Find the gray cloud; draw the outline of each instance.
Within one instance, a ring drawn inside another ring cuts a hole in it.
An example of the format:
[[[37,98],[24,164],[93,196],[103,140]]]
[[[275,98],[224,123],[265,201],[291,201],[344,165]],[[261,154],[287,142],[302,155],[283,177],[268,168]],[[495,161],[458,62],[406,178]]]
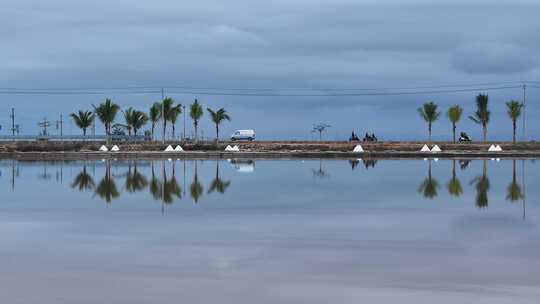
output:
[[[89,2],[20,0],[3,4],[0,14],[0,39],[2,46],[0,61],[0,87],[80,87],[169,86],[257,88],[358,88],[419,86],[454,83],[479,83],[540,78],[538,63],[540,22],[534,13],[540,9],[538,1],[407,1],[343,0],[333,1],[281,0],[269,2],[203,0],[187,3],[170,0],[153,1],[99,0]],[[280,135],[304,136],[303,129],[318,119],[333,123],[337,132],[348,134],[352,125],[364,129],[363,122],[388,136],[408,134],[412,137],[424,136],[424,129],[414,110],[424,101],[433,99],[443,106],[461,102],[469,112],[475,92],[465,93],[385,96],[297,98],[209,96],[176,92],[174,96],[184,102],[199,97],[216,106],[225,105],[235,114],[234,122],[224,128],[234,128],[256,123],[258,129],[269,134],[276,130],[274,121],[242,116],[272,114],[286,125]],[[16,97],[1,95],[0,111],[16,106],[22,110],[34,104],[46,104],[39,113],[22,116],[29,133],[37,131],[36,116],[57,116],[59,111],[71,111],[98,101],[106,96],[22,96]],[[490,91],[497,115],[493,121],[505,121],[502,100],[520,97],[520,90]],[[110,94],[124,105],[132,104],[144,109],[161,94],[147,96]],[[540,110],[534,103],[528,109],[534,118]],[[405,129],[395,123],[397,117],[409,127]],[[530,101],[538,94],[531,87]],[[5,124],[7,118],[0,117],[0,124]]]

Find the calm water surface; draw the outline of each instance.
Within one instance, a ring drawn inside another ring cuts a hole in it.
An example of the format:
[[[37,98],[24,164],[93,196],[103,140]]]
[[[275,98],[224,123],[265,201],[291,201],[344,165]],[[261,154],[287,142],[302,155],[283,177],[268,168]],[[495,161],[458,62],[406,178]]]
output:
[[[463,161],[384,160],[380,161],[315,160],[195,161],[191,160],[39,162],[21,162],[6,160],[0,162],[0,287],[0,303],[357,303],[369,301],[379,303],[536,303],[540,297],[540,219],[538,162],[529,160],[487,160]]]

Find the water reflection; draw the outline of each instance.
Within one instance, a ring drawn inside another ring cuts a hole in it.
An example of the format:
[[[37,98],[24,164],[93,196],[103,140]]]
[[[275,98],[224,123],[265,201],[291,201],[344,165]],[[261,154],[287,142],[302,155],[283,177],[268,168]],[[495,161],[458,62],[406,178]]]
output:
[[[220,192],[218,193],[224,194],[227,188],[230,186],[231,182],[230,180],[225,181],[220,178],[219,169],[219,161],[216,161],[216,169],[215,176],[210,185],[209,189],[207,193],[211,193],[215,191]]]
[[[488,193],[490,188],[490,183],[489,179],[487,175],[487,160],[483,160],[483,164],[482,175],[474,178],[470,183],[471,185],[475,184],[476,194],[476,206],[479,208],[487,208],[489,203]]]
[[[71,185],[72,188],[77,189],[82,192],[85,191],[90,191],[94,189],[95,185],[94,181],[91,175],[87,172],[87,167],[85,162],[83,169],[75,178]]]
[[[428,162],[428,175],[424,180],[419,186],[417,191],[421,194],[424,198],[431,199],[435,198],[438,194],[438,192],[439,184],[437,180],[433,178],[432,173],[432,162],[430,159]]]
[[[106,160],[106,168],[104,177],[101,180],[95,190],[95,195],[96,195],[103,200],[108,204],[112,202],[112,200],[118,198],[120,195],[115,182],[112,176],[111,171],[111,167],[110,160]]]
[[[230,175],[240,178],[238,166],[254,167],[254,160],[231,160],[232,169],[222,160],[217,159],[210,162],[204,162],[200,160],[170,160],[145,161],[137,160],[121,161],[109,160],[97,161],[59,162],[27,162],[11,160],[0,162],[0,166],[13,192],[16,188],[16,181],[25,167],[32,167],[31,177],[39,181],[48,183],[61,182],[65,174],[70,178],[69,188],[84,193],[91,193],[90,197],[98,199],[110,204],[123,196],[132,195],[146,195],[152,200],[162,204],[162,210],[179,200],[186,200],[199,204],[203,199],[212,200],[215,195],[223,195],[239,182],[233,182]],[[525,214],[525,161],[521,174],[516,160],[500,162],[507,173],[500,175],[499,163],[492,162],[493,169],[488,171],[489,160],[454,160],[435,162],[429,159],[425,164],[426,175],[420,180],[410,180],[404,173],[417,168],[419,161],[382,162],[382,169],[376,160],[364,159],[344,160],[329,160],[320,159],[307,161],[312,165],[307,173],[301,167],[287,166],[292,170],[302,170],[302,175],[328,179],[323,182],[329,185],[341,182],[345,174],[364,175],[365,181],[377,181],[370,177],[391,176],[399,178],[398,182],[416,191],[420,197],[430,200],[445,199],[449,197],[457,199],[474,197],[463,202],[482,209],[487,208],[492,200],[515,203],[522,202]],[[268,165],[255,178],[275,173],[272,177],[288,178],[287,174]],[[350,165],[354,171],[362,163],[366,169],[373,169],[368,172],[363,170],[352,173],[348,170],[342,172],[344,163]],[[359,188],[363,195],[369,195],[370,187]],[[241,183],[248,183],[253,179],[245,177],[241,179]],[[253,191],[267,191],[263,185]],[[503,182],[492,184],[492,179]],[[491,189],[497,185],[502,189]],[[467,172],[459,169],[468,168]]]
[[[516,164],[516,160],[513,160],[512,179],[511,183],[508,185],[506,199],[511,202],[516,202],[522,199],[523,197],[522,191],[520,186],[517,181]]]
[[[458,197],[463,193],[463,189],[460,181],[457,177],[456,172],[456,160],[452,160],[452,177],[448,183],[447,186],[448,191],[451,196]]]
[[[128,171],[126,177],[125,184],[125,188],[127,191],[132,193],[139,192],[145,189],[148,185],[148,181],[145,176],[138,172],[137,167],[137,162],[135,161],[130,161],[129,164]],[[133,171],[132,169],[133,166]]]

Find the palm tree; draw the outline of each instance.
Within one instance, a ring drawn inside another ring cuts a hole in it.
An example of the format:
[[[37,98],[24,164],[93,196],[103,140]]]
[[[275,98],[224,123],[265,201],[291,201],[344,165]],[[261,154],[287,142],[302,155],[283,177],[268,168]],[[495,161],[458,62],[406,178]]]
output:
[[[456,171],[456,161],[454,158],[453,162],[452,171],[452,177],[450,181],[448,182],[447,187],[449,194],[456,197],[459,197],[463,192],[462,186],[459,179],[457,178]]]
[[[489,99],[487,94],[480,94],[476,96],[476,103],[477,109],[474,115],[469,116],[469,119],[478,124],[482,125],[483,133],[483,141],[486,142],[487,138],[487,125],[489,122],[491,112],[488,109],[488,105]]]
[[[439,184],[437,180],[432,177],[432,171],[431,160],[429,160],[428,175],[428,177],[422,182],[418,188],[418,193],[420,193],[426,198],[431,199],[435,198],[438,194],[438,192]]]
[[[94,120],[95,116],[93,112],[89,111],[82,111],[80,110],[77,114],[75,113],[71,113],[70,116],[78,127],[83,130],[83,135],[85,138],[87,128],[91,126]]]
[[[517,101],[513,100],[506,102],[507,109],[507,113],[509,117],[512,121],[513,131],[513,142],[515,145],[516,141],[516,131],[517,125],[516,123],[518,119],[521,115],[522,107],[523,109],[523,104]]]
[[[331,127],[331,125],[324,123],[317,123],[319,124],[314,124],[311,132],[314,133],[318,132],[319,134],[319,141],[322,141],[322,134],[327,128]]]
[[[217,112],[212,110],[213,109],[207,108],[207,110],[211,116],[211,120],[214,122],[216,129],[216,143],[219,142],[219,125],[223,120],[227,120],[230,121],[230,116],[229,116],[224,108],[220,108]]]
[[[104,125],[107,137],[111,136],[111,126],[115,119],[117,114],[120,109],[120,107],[109,99],[107,99],[97,107],[94,104],[94,111],[99,119]],[[109,140],[109,138],[106,139]]]
[[[452,124],[453,140],[454,144],[456,141],[456,125],[459,121],[461,118],[463,110],[459,105],[454,105],[448,109],[447,115]]]
[[[126,123],[126,128],[127,126],[129,136],[131,136],[131,130],[133,130],[135,136],[137,135],[137,131],[141,128],[146,124],[148,120],[148,116],[144,112],[136,110],[131,107],[129,108],[123,112]]]
[[[203,115],[203,109],[202,107],[198,102],[196,98],[194,102],[190,106],[190,116],[192,119],[194,124],[195,134],[195,140],[197,140],[198,136],[197,137],[198,129],[198,123],[201,118]]]
[[[177,105],[171,108],[171,110],[168,116],[171,123],[172,129],[172,134],[173,140],[175,137],[175,128],[176,122],[179,116],[182,112],[182,105],[180,104]]]
[[[437,112],[438,105],[433,102],[426,102],[428,103],[424,103],[423,107],[417,109],[417,110],[419,114],[428,124],[429,143],[430,141],[431,143],[432,125],[439,117],[441,112]]]
[[[174,105],[174,101],[171,97],[167,97],[162,101],[161,108],[162,113],[163,129],[163,143],[165,142],[166,136],[166,131],[167,121],[171,121],[171,117],[175,115],[178,116],[178,115],[181,110],[181,105]],[[174,120],[176,121],[176,116]],[[173,126],[173,131],[174,129],[174,124]]]
[[[154,134],[155,126],[161,117],[161,105],[159,102],[155,102],[151,107],[149,113],[149,118],[151,122],[152,126],[151,131],[151,135],[153,141],[154,138]]]

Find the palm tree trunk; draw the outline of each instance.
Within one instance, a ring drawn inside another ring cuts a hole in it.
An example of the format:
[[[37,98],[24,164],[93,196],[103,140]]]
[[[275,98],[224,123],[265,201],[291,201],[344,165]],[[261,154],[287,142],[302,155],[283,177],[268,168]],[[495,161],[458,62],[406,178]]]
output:
[[[216,143],[220,142],[219,141],[219,126],[216,122]]]
[[[197,142],[198,137],[197,133],[198,135],[198,122],[196,121],[194,121],[195,137],[195,142]]]
[[[166,137],[166,121],[164,118],[163,125],[163,143],[165,143]]]
[[[152,141],[154,140],[154,136],[155,122],[152,122],[151,133],[151,137]]]
[[[514,118],[513,123],[513,142],[515,145],[516,141],[516,121]]]
[[[487,141],[487,127],[484,123],[483,126],[483,140],[485,144]]]
[[[454,121],[453,124],[453,143],[456,143],[456,125]]]
[[[172,137],[174,141],[175,135],[175,125],[176,124],[172,123]]]
[[[430,121],[428,124],[428,135],[429,143],[431,143],[432,131],[432,125]]]

